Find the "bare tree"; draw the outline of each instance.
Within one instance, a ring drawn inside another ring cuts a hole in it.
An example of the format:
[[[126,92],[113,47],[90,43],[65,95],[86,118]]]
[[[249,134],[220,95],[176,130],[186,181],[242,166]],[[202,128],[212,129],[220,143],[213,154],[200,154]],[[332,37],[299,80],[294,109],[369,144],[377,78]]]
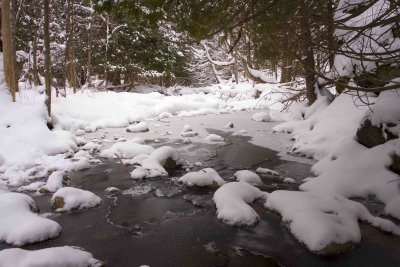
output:
[[[51,64],[50,43],[50,33],[49,29],[50,11],[49,0],[44,0],[44,36],[45,58],[45,85],[47,97],[46,102],[49,117],[51,114]]]
[[[18,90],[18,86],[16,72],[16,63],[15,40],[15,36],[13,24],[13,20],[14,8],[11,4],[10,0],[2,0],[1,16],[2,20],[2,28],[3,54],[3,59],[5,80],[8,86],[14,102],[15,102],[16,98],[16,93]]]

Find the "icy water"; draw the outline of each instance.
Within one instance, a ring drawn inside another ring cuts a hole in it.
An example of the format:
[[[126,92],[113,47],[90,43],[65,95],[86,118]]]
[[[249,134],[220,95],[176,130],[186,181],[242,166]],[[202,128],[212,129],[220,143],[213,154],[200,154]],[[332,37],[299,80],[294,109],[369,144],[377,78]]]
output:
[[[311,253],[295,240],[282,223],[279,216],[264,209],[261,202],[252,204],[260,216],[260,222],[254,227],[230,227],[217,220],[215,208],[211,198],[216,189],[201,189],[187,188],[176,183],[174,179],[181,176],[186,172],[178,169],[167,178],[138,181],[131,179],[129,173],[133,167],[126,167],[115,161],[104,161],[103,164],[70,175],[74,186],[91,191],[102,197],[103,201],[100,206],[87,210],[62,214],[52,218],[61,224],[63,231],[61,236],[55,239],[23,247],[25,249],[36,249],[67,245],[83,247],[108,266],[125,267],[147,265],[154,267],[159,266],[322,266],[400,266],[400,238],[386,235],[368,225],[362,224],[363,241],[354,251],[338,257],[324,258]],[[206,166],[215,168],[224,179],[229,179],[236,170],[246,168],[253,170],[260,166],[278,170],[283,177],[289,177],[299,180],[309,176],[310,165],[280,159],[275,151],[249,143],[250,137],[236,137],[213,130],[208,131],[226,136],[227,145],[194,144],[182,155],[189,160],[205,162]],[[297,185],[288,185],[267,177],[262,177],[266,185],[261,189],[270,192],[278,189],[297,190]],[[49,195],[33,197],[43,212],[51,212]],[[104,190],[111,186],[118,187],[121,191],[113,195],[107,194]],[[180,148],[179,142],[169,142],[156,145],[172,145]],[[5,244],[0,244],[0,249],[7,248]]]

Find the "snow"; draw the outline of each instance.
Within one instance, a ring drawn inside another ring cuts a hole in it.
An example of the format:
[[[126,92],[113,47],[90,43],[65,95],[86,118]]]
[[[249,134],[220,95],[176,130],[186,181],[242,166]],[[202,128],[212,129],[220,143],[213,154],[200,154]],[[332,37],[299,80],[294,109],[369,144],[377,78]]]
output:
[[[73,209],[82,209],[94,207],[101,203],[101,199],[93,193],[88,191],[76,188],[70,187],[65,187],[56,191],[51,199],[51,204],[55,206],[57,198],[62,198],[63,201],[65,206],[55,209],[59,212],[64,211],[69,211]]]
[[[20,246],[26,244],[38,242],[56,237],[61,233],[61,226],[57,223],[49,219],[40,217],[38,214],[31,212],[38,209],[33,199],[29,196],[24,194],[8,192],[9,193],[0,193],[0,241],[3,241],[9,244]]]
[[[267,122],[271,121],[271,118],[268,112],[258,112],[260,113],[256,113],[252,115],[251,119],[258,122]]]
[[[366,208],[362,204],[352,201],[340,196],[323,193],[309,192],[283,191],[278,190],[269,194],[265,205],[267,208],[280,213],[284,221],[291,232],[298,240],[306,245],[312,252],[323,253],[324,248],[331,244],[359,243],[361,239],[361,234],[358,220],[364,221],[386,232],[398,235],[400,235],[400,228],[390,221],[382,218],[372,216]]]
[[[40,188],[46,184],[45,182],[33,182],[28,185],[19,187],[17,190],[19,192],[29,191],[34,192],[38,190]]]
[[[254,201],[259,198],[265,198],[268,194],[249,184],[245,183],[234,182],[230,182],[220,187],[215,193],[213,199],[217,209],[217,218],[225,223],[229,225],[253,225],[259,221],[259,217],[255,210],[247,204]]]
[[[240,182],[248,183],[254,186],[262,185],[263,184],[261,178],[255,173],[251,171],[247,170],[242,170],[238,171],[233,175],[239,183]]]
[[[164,167],[165,164],[170,163],[167,161],[172,161],[178,166],[182,166],[186,164],[186,162],[177,150],[171,147],[167,146],[163,146],[155,150],[149,155],[141,154],[132,159],[131,163],[136,163],[141,165],[135,169],[131,173],[131,177],[135,179],[151,178],[158,177],[164,177],[169,175]]]
[[[100,154],[102,157],[109,158],[117,158],[117,154],[119,158],[126,159],[134,158],[136,156],[140,154],[151,154],[154,150],[154,148],[148,145],[141,144],[136,141],[138,140],[129,140],[131,141],[122,142],[118,142],[112,145],[110,148],[102,150]]]
[[[190,172],[181,177],[178,181],[184,183],[185,185],[192,186],[199,186],[201,187],[215,185],[221,186],[226,183],[225,182],[214,169],[210,168],[206,168],[196,172]]]
[[[137,124],[131,125],[127,127],[126,131],[134,133],[140,132],[144,132],[149,131],[148,126],[148,124],[144,121],[138,123]]]
[[[289,184],[294,184],[297,182],[292,178],[284,178],[283,182]]]
[[[52,193],[63,187],[64,185],[68,185],[67,180],[64,180],[64,172],[60,171],[54,171],[49,177],[46,184],[42,187],[44,190]]]
[[[214,134],[210,134],[204,139],[211,142],[224,142],[224,138],[221,136]]]
[[[92,254],[83,250],[83,249],[76,247],[65,246],[63,247],[55,247],[32,251],[30,250],[25,250],[17,248],[5,249],[0,252],[0,266],[27,267],[39,266],[42,267],[95,267],[103,266],[101,262],[93,258]]]
[[[262,174],[269,174],[277,176],[279,176],[279,173],[278,172],[267,168],[260,167],[256,169],[256,172]]]

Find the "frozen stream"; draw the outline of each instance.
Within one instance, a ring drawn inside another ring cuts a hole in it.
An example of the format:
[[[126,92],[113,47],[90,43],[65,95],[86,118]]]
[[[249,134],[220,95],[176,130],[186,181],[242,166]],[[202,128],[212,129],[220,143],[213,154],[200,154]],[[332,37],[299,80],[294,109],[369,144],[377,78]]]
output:
[[[122,267],[147,265],[152,266],[318,266],[400,266],[400,238],[386,235],[368,225],[362,224],[363,242],[352,252],[338,257],[324,258],[313,254],[295,240],[282,223],[278,215],[268,211],[259,202],[252,205],[260,215],[260,222],[254,227],[230,227],[217,220],[212,197],[216,189],[200,189],[188,188],[176,183],[174,178],[184,175],[185,170],[177,170],[167,178],[144,180],[132,180],[128,172],[134,167],[125,167],[116,160],[106,160],[102,159],[103,163],[93,166],[89,169],[69,174],[73,186],[94,192],[104,200],[100,206],[87,210],[52,216],[63,228],[61,237],[33,245],[24,246],[23,249],[36,249],[67,245],[83,247],[108,266]],[[248,134],[255,139],[245,136],[235,136],[219,127],[215,127],[210,123],[198,133],[203,137],[206,132],[218,134],[225,137],[226,144],[200,142],[200,138],[193,139],[193,143],[185,146],[177,136],[166,136],[155,144],[152,139],[145,142],[155,146],[170,145],[179,149],[184,157],[191,162],[203,162],[205,166],[215,168],[225,180],[230,180],[232,175],[237,169],[265,167],[279,171],[283,177],[291,177],[298,181],[309,176],[310,162],[304,159],[297,161],[291,161],[289,156],[281,157],[290,146],[289,135],[278,135],[271,132],[272,123],[263,123],[247,122],[261,127],[240,126],[255,131]],[[270,192],[277,189],[297,190],[298,184],[290,185],[269,177],[263,177],[265,185],[261,190]],[[33,196],[42,213],[51,212],[50,195]],[[90,138],[98,137],[104,133],[127,135],[119,129],[95,132]],[[194,121],[190,118],[183,121],[177,119],[167,122],[177,130],[186,121]],[[254,144],[262,142],[261,136],[268,140],[270,147],[282,153]],[[104,190],[111,186],[119,188],[120,192],[113,195],[107,194]],[[197,117],[199,126],[201,121],[213,116]],[[0,250],[9,246],[1,242]],[[158,134],[152,132],[144,137]],[[238,113],[239,117],[249,114]]]

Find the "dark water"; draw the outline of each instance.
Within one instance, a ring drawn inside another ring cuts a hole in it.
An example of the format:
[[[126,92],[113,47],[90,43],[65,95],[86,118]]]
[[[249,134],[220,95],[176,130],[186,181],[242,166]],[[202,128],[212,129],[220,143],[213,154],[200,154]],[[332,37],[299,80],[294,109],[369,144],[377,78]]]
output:
[[[130,178],[131,167],[126,168],[114,161],[104,161],[104,163],[83,171],[69,174],[74,186],[91,191],[102,197],[103,201],[101,205],[91,209],[63,214],[52,218],[62,225],[63,231],[60,237],[37,244],[24,246],[23,249],[36,249],[67,245],[83,247],[108,266],[139,266],[144,264],[152,266],[363,266],[400,266],[400,238],[386,235],[368,225],[362,224],[363,241],[354,251],[338,257],[324,258],[310,252],[293,238],[282,223],[279,216],[266,210],[260,202],[252,204],[262,219],[255,227],[230,227],[218,221],[212,198],[215,189],[190,189],[177,184],[171,177],[179,177],[186,172],[182,170],[171,173],[169,178],[146,180],[134,180]],[[282,160],[277,156],[277,152],[251,144],[248,137],[234,137],[226,135],[227,145],[220,146],[205,144],[194,144],[190,151],[182,155],[189,161],[205,161],[206,165],[216,169],[224,179],[229,179],[237,169],[248,168],[254,170],[260,166],[278,170],[285,177],[289,177],[299,180],[309,176],[309,165]],[[147,193],[135,196],[127,194],[108,195],[103,190],[113,185],[122,191],[133,187],[151,190]],[[267,177],[262,177],[266,185],[262,189],[268,191],[279,189],[296,190],[298,185],[287,185]],[[51,212],[49,195],[33,197],[43,212]],[[0,250],[9,246],[0,244]],[[223,136],[222,132],[209,131]],[[174,143],[174,147],[179,147],[180,143]]]

